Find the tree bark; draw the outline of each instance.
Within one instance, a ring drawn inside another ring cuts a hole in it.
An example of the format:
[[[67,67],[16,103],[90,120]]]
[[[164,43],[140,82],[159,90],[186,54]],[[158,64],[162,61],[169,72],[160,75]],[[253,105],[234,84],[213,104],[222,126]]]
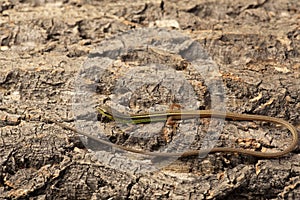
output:
[[[210,154],[203,159],[195,158],[178,159],[156,171],[141,174],[122,171],[98,159],[97,152],[103,150],[86,138],[56,125],[43,122],[44,118],[58,119],[71,126],[76,126],[78,114],[74,108],[74,97],[78,81],[77,76],[82,70],[92,52],[101,52],[99,45],[104,41],[109,41],[125,32],[156,27],[175,31],[198,42],[216,64],[224,85],[226,101],[226,110],[234,112],[266,115],[285,119],[296,126],[298,132],[300,127],[300,23],[300,3],[296,0],[268,0],[252,1],[248,0],[176,1],[87,1],[9,1],[0,1],[0,101],[0,199],[220,199],[300,199],[300,154],[299,147],[284,157],[273,159],[254,158],[249,156],[222,153]],[[152,63],[159,63],[158,69],[162,69],[166,66],[185,76],[197,96],[195,105],[202,109],[211,109],[212,103],[207,82],[200,74],[190,68],[190,62],[174,52],[138,48],[127,52],[109,67],[96,83],[95,104],[100,104],[111,101],[118,77],[137,67],[144,67]],[[257,143],[260,150],[279,150],[286,147],[290,141],[290,136],[286,130],[269,124],[252,122],[225,122],[223,130],[217,145],[241,145],[245,148],[254,148]],[[110,141],[133,148],[153,151],[162,146],[167,145],[178,137],[172,127],[166,126],[154,137],[145,128],[144,139],[132,136],[132,126],[128,133],[118,130],[115,123],[101,118],[96,124],[107,130]],[[151,78],[147,72],[139,78],[149,80],[149,85],[143,86],[133,93],[126,105],[134,112],[145,111],[155,105],[163,105],[165,110],[170,103],[178,103],[161,84],[150,83]],[[209,120],[196,120],[185,123],[207,132]],[[199,130],[195,136],[195,140],[191,145],[192,149],[201,148],[200,144],[202,136]],[[178,122],[178,128],[184,128],[184,122]]]

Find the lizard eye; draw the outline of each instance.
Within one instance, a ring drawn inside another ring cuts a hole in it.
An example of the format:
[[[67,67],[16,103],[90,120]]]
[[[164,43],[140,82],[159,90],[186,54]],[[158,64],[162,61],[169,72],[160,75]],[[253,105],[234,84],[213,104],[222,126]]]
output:
[[[110,113],[108,111],[104,110],[103,109],[104,114],[110,115]]]

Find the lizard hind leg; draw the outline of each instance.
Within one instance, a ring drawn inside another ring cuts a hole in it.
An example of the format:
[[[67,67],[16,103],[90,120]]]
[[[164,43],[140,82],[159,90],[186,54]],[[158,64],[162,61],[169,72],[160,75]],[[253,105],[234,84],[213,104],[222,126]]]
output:
[[[178,127],[178,123],[177,125],[176,120],[173,119],[172,116],[168,116],[167,119],[166,123],[167,127],[164,128],[163,134],[163,138],[165,142],[169,143],[172,139],[174,134],[175,134]],[[174,103],[170,105],[170,111],[179,110],[180,110],[182,106],[178,104]],[[170,128],[168,127],[169,125],[172,129],[170,131]]]

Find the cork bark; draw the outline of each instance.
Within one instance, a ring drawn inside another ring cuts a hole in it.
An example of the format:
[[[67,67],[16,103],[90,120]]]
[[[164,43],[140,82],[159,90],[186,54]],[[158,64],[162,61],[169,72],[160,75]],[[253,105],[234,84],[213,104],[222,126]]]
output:
[[[0,189],[0,199],[300,199],[300,147],[284,157],[273,159],[254,158],[249,156],[225,153],[210,154],[203,159],[195,158],[177,159],[157,171],[140,174],[122,171],[96,158],[102,149],[92,142],[76,133],[53,124],[42,122],[44,118],[60,119],[67,125],[76,127],[78,114],[74,106],[74,94],[76,97],[77,78],[89,59],[101,51],[100,44],[127,32],[154,27],[177,32],[198,42],[210,58],[215,62],[222,79],[226,101],[226,110],[234,112],[265,115],[285,119],[300,129],[300,3],[296,0],[264,0],[252,1],[248,0],[174,1],[89,1],[81,0],[59,1],[28,1],[0,0]],[[96,87],[93,105],[111,102],[117,79],[129,70],[156,62],[159,69],[169,68],[184,75],[196,95],[195,106],[200,109],[212,109],[212,100],[204,77],[191,69],[189,61],[176,53],[158,50],[154,48],[144,49],[137,48],[123,54],[95,81]],[[224,122],[223,130],[217,145],[221,146],[236,145],[261,151],[272,151],[284,149],[291,140],[291,135],[286,130],[268,123],[246,122],[234,122]],[[116,127],[116,123],[102,118],[94,124],[107,130],[107,138],[112,142],[130,147],[152,151],[169,144],[179,136],[173,128],[162,124],[163,128],[153,137],[152,129],[156,126],[141,125],[127,130],[144,127],[144,138],[135,137],[132,131],[124,132]],[[146,111],[155,105],[162,105],[156,109],[167,109],[172,103],[178,103],[176,97],[169,96],[168,90],[159,83],[150,83],[149,71],[138,78],[149,80],[149,84],[142,86],[131,95],[124,108],[130,108],[132,113]],[[200,149],[202,133],[207,131],[209,120],[201,120],[178,122],[178,129],[197,127],[191,149]]]

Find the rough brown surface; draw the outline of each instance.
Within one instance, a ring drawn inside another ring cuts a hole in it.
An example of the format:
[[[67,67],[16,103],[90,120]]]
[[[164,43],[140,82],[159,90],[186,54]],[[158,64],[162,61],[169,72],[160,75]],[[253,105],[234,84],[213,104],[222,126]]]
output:
[[[0,0],[0,7],[0,147],[0,199],[179,199],[300,199],[300,154],[299,147],[292,153],[284,157],[270,160],[230,154],[212,154],[203,159],[180,159],[159,171],[145,174],[130,174],[112,168],[96,160],[94,152],[86,149],[77,134],[54,125],[40,122],[43,117],[62,119],[69,125],[73,125],[72,95],[74,94],[74,78],[89,54],[103,40],[125,31],[152,26],[169,26],[198,41],[218,65],[226,88],[227,110],[243,113],[261,114],[286,119],[300,129],[300,2],[296,0],[258,0],[164,1],[114,1],[110,0],[100,1],[71,0],[67,1],[32,1]],[[246,138],[258,138],[264,148],[284,148],[290,140],[280,128],[261,124],[233,122],[225,125],[224,133],[238,137],[242,132]],[[127,57],[138,59],[143,56],[159,60],[190,76],[188,78],[199,97],[198,101],[200,109],[209,108],[209,98],[200,76],[189,71],[176,55],[158,52],[141,52]],[[163,145],[167,142],[139,141],[127,136],[123,138],[112,132],[116,141],[125,145],[152,150],[158,145]],[[151,97],[146,88],[139,93],[146,95],[144,100],[137,98],[129,106],[143,108],[151,107],[153,102],[166,105],[170,102]],[[111,94],[113,83],[112,79],[107,78],[103,85],[99,85],[99,95],[106,96]],[[116,69],[144,62],[131,63],[123,57],[123,65],[116,66]],[[107,128],[112,128],[114,122],[104,122]],[[111,71],[112,78],[119,74]],[[196,141],[191,148],[199,147]],[[165,98],[163,91],[158,92]]]

